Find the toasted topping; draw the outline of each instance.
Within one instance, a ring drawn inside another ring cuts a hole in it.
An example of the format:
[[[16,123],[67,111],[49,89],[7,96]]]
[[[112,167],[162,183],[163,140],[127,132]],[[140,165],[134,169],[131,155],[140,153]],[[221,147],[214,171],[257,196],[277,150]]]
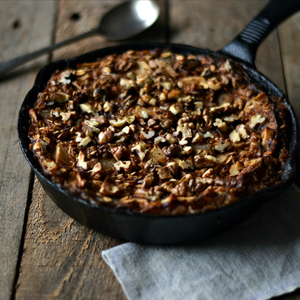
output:
[[[253,128],[258,124],[260,124],[264,123],[265,119],[266,118],[262,117],[259,113],[258,115],[252,116],[250,122],[250,127]]]
[[[86,170],[87,170],[87,162],[85,160],[85,154],[84,156],[83,152],[80,151],[78,157],[77,166],[82,168]]]
[[[124,171],[128,171],[131,166],[131,161],[119,161],[115,163],[114,166],[117,171],[124,170]]]
[[[226,122],[225,122],[218,118],[216,118],[214,123],[213,125],[219,128],[220,131],[223,132],[227,131],[227,126]]]
[[[86,138],[81,139],[80,144],[79,142],[79,146],[87,146],[92,140],[93,139],[89,136],[84,137]]]
[[[99,58],[96,62],[82,63],[73,68],[55,72],[29,112],[30,120],[29,132],[30,146],[43,171],[53,181],[88,202],[123,209],[156,214],[194,214],[225,206],[262,188],[280,183],[282,171],[288,155],[287,147],[288,125],[285,120],[286,108],[281,100],[267,94],[255,83],[251,81],[243,68],[227,59],[218,59],[203,55],[186,55],[173,53],[169,50],[155,49],[142,51],[131,51]]]
[[[229,135],[230,140],[235,143],[240,141],[240,137],[239,133],[235,130],[233,130]]]
[[[110,129],[105,130],[107,131],[101,132],[100,131],[99,138],[99,143],[102,144],[106,144],[112,140],[114,136],[114,134],[112,130]]]
[[[92,108],[91,104],[85,103],[81,104],[80,103],[80,108],[81,108],[83,112],[89,113],[93,113],[94,111],[93,106]]]
[[[145,158],[146,154],[146,153],[150,150],[146,149],[146,144],[142,143],[138,143],[138,144],[131,148],[131,151],[136,151],[141,161]]]

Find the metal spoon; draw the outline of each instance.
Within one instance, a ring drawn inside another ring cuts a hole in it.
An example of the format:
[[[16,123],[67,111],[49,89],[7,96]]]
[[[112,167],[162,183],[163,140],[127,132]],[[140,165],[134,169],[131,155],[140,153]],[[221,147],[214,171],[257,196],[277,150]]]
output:
[[[56,49],[81,39],[98,34],[104,35],[111,40],[123,40],[134,36],[140,33],[152,25],[158,18],[160,11],[159,6],[153,0],[137,0],[123,3],[115,7],[103,16],[98,27],[90,31],[42,49],[34,52],[8,61],[0,63],[0,76],[10,71],[20,65],[30,60]]]

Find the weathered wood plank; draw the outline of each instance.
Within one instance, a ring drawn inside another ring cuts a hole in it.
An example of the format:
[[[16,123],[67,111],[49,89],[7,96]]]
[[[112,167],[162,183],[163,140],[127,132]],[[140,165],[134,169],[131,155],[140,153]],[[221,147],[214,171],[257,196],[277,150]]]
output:
[[[28,219],[20,274],[16,296],[17,299],[70,299],[126,299],[112,272],[101,259],[101,251],[122,242],[89,230],[70,218],[57,208],[45,193],[37,180],[34,185],[34,189]],[[251,19],[262,7],[267,1],[171,1],[170,6],[171,33],[170,41],[204,47],[214,50],[220,49],[230,41]],[[56,37],[57,42],[96,26],[100,15],[119,1],[87,1],[83,2],[60,1]],[[259,51],[257,63],[259,69],[273,80],[282,88],[284,87],[281,69],[280,54],[276,31],[265,42]],[[102,37],[96,36],[56,51],[53,56],[55,60],[76,55],[115,43],[107,41]],[[164,41],[166,34],[165,30],[164,17],[161,21],[144,36],[139,37],[138,41],[145,39],[149,41]],[[210,13],[213,17],[208,19],[206,13]],[[76,20],[76,13],[81,16]]]
[[[65,1],[60,1],[59,6],[58,25],[56,35],[56,43],[63,40],[90,30],[90,29],[97,28],[103,14],[104,14],[117,4],[122,2],[126,2],[126,0],[103,0],[95,2],[93,1],[78,2],[74,3],[75,2]],[[119,42],[107,40],[105,37],[98,35],[84,39],[75,44],[68,46],[54,52],[53,60],[56,60],[73,57],[87,52],[106,47],[123,43],[153,41],[161,42],[165,41],[164,24],[164,0],[158,1],[161,8],[162,12],[157,23],[136,37],[131,38],[131,39]]]
[[[47,57],[43,57],[27,65],[8,75],[0,80],[1,109],[0,110],[0,154],[0,171],[1,175],[0,182],[0,281],[1,300],[10,299],[13,292],[13,287],[16,274],[16,270],[23,227],[24,218],[27,200],[28,188],[30,176],[30,169],[21,152],[19,147],[16,126],[19,107],[26,94],[31,87],[33,83],[36,72],[41,66],[47,62]],[[49,45],[51,36],[52,18],[54,11],[54,1],[48,1],[42,5],[36,1],[16,2],[2,1],[0,13],[0,61],[4,61],[27,53],[40,47]]]
[[[282,54],[283,66],[285,76],[286,80],[287,92],[289,99],[295,110],[298,120],[300,120],[300,80],[299,82],[300,74],[300,13],[297,13],[279,26],[279,36]],[[300,300],[300,289],[298,289],[288,297],[282,298],[282,300],[289,299]],[[300,183],[299,177],[297,180],[298,184]],[[300,153],[298,155],[300,158]]]
[[[231,41],[251,20],[264,6],[268,1],[184,1],[171,0],[171,42],[188,44],[202,48],[207,48],[215,51],[221,49]],[[278,40],[278,33],[276,29],[271,33],[262,44],[258,50],[256,58],[256,64],[257,68],[280,88],[285,91],[285,79],[286,77],[287,92],[299,118],[300,116],[300,104],[299,100],[300,90],[300,84],[299,80],[300,76],[300,25],[300,14],[294,16],[279,27],[280,40]],[[291,299],[300,300],[300,291],[299,289],[294,292],[289,294],[274,298],[280,300]],[[281,58],[281,51],[282,51],[283,62]],[[210,16],[214,16],[212,20]],[[284,68],[285,74],[282,71]]]
[[[171,0],[171,37],[170,41],[174,43],[181,43],[195,46],[201,48],[217,51],[226,46],[257,14],[266,4],[268,0],[216,1],[181,1]],[[273,31],[262,44],[258,50],[256,64],[258,70],[264,74],[278,86],[284,90],[284,82],[280,57],[280,50],[276,31]]]
[[[287,88],[287,92],[289,99],[293,106],[299,119],[300,117],[300,103],[299,99],[300,93],[300,54],[300,13],[298,13],[282,24],[279,28],[280,39],[282,52],[282,57],[284,65],[284,71],[286,80]]]
[[[40,299],[44,298],[49,299],[103,299],[103,293],[109,293],[111,299],[125,299],[119,286],[108,266],[104,262],[101,257],[101,250],[118,245],[120,241],[97,233],[81,225],[68,216],[58,208],[46,194],[36,179],[34,186],[32,202],[29,212],[28,223],[20,275],[16,297],[18,299]]]
[[[32,201],[29,212],[21,267],[16,296],[17,299],[98,299],[126,299],[120,286],[109,267],[102,261],[101,251],[121,243],[122,242],[100,234],[82,226],[62,212],[46,195],[37,180],[34,184],[34,190],[32,196]],[[96,26],[101,15],[111,7],[121,1],[71,1],[60,1],[59,5],[56,38],[56,42],[60,41],[85,31]],[[116,44],[99,36],[95,36],[56,51],[53,55],[54,60],[75,56],[105,46]],[[156,24],[144,34],[138,37],[138,41],[145,39],[149,41],[164,41],[164,31],[157,32]],[[164,14],[162,14],[159,24],[164,23]],[[163,1],[159,1],[161,5],[163,9]]]

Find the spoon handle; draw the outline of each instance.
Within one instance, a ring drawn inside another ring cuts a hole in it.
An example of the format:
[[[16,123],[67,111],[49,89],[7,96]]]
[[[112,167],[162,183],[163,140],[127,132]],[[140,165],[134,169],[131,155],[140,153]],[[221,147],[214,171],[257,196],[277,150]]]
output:
[[[10,60],[5,62],[0,63],[0,77],[15,68],[35,58],[47,53],[51,52],[51,51],[61,47],[79,40],[85,38],[89,37],[98,33],[98,31],[96,30],[92,30],[88,32],[87,32],[58,43],[41,49],[31,53]]]

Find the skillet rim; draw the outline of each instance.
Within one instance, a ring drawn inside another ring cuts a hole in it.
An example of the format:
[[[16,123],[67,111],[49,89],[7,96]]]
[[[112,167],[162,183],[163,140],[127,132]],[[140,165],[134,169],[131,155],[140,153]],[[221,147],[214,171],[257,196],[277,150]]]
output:
[[[68,59],[64,59],[50,63],[43,67],[37,75],[33,86],[27,94],[20,108],[18,118],[18,138],[21,149],[25,157],[35,174],[48,183],[51,187],[74,201],[91,209],[102,211],[106,213],[138,218],[163,219],[183,219],[200,218],[204,215],[218,215],[245,205],[249,204],[249,202],[262,202],[261,205],[270,200],[274,195],[284,191],[292,184],[296,174],[296,158],[299,147],[299,129],[297,117],[293,108],[286,95],[274,83],[261,73],[252,65],[242,60],[227,54],[222,53],[222,51],[217,52],[183,44],[163,43],[128,43],[119,45],[102,48]],[[277,185],[261,189],[230,204],[223,207],[208,211],[204,213],[172,215],[160,215],[145,213],[140,213],[133,211],[119,209],[91,203],[62,188],[57,184],[53,182],[42,172],[41,168],[29,148],[29,139],[27,133],[29,116],[28,115],[28,110],[36,99],[38,93],[42,91],[53,73],[57,70],[62,70],[81,62],[95,61],[98,57],[102,57],[114,53],[118,54],[131,49],[135,50],[156,49],[156,48],[169,49],[177,53],[207,55],[217,58],[224,57],[240,64],[245,68],[247,73],[251,74],[251,78],[257,81],[261,79],[264,84],[258,83],[267,90],[277,91],[275,97],[282,97],[291,118],[292,132],[289,141],[289,156],[284,167],[284,173],[281,179],[281,183]],[[267,89],[264,85],[267,84]]]

